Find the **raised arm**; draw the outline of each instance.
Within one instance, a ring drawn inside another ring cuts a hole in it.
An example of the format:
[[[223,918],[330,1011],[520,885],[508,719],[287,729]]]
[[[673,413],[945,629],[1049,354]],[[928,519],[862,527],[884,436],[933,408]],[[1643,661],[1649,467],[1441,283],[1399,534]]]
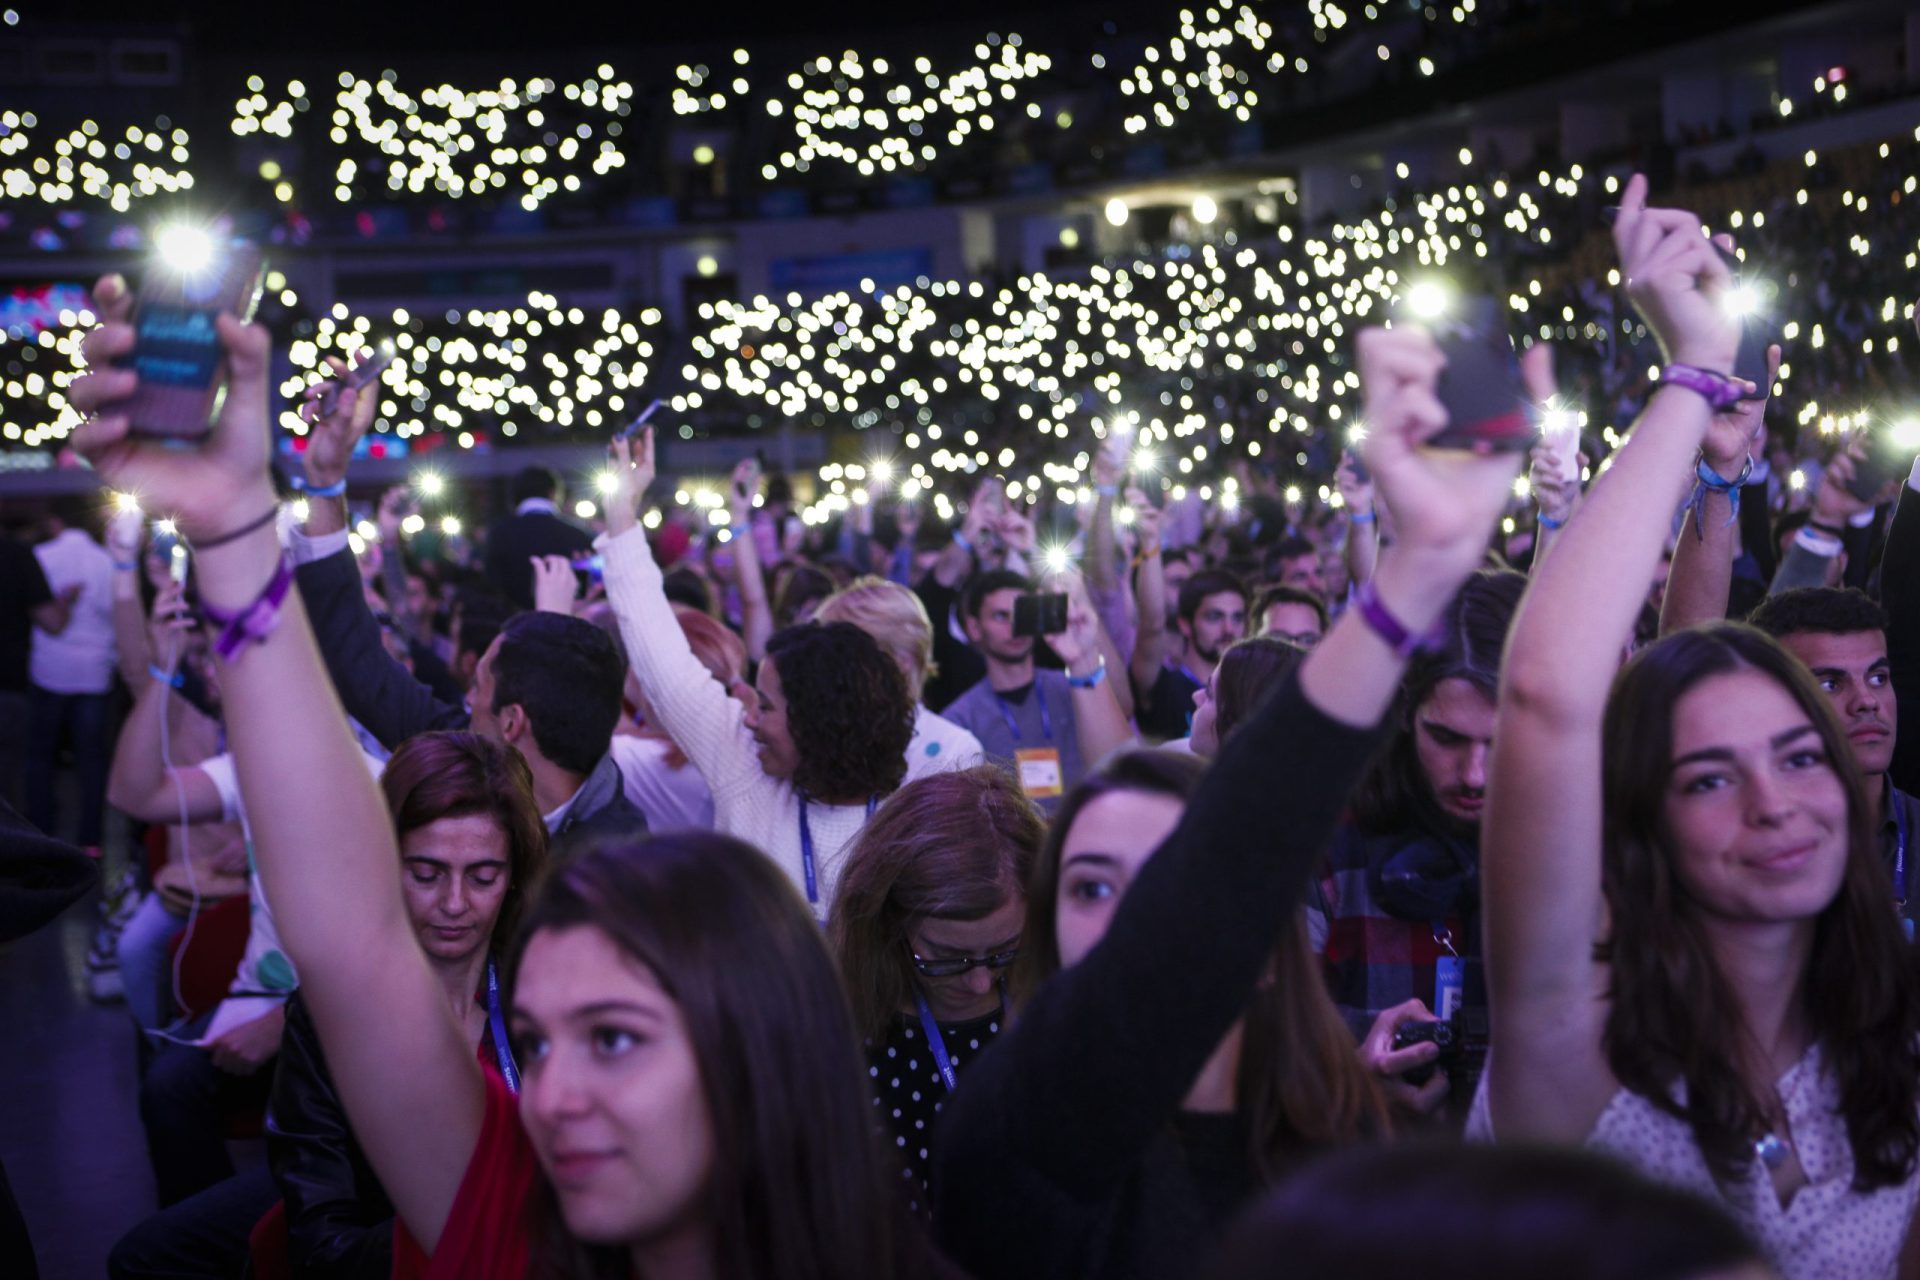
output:
[[[1764,430],[1765,397],[1759,400],[1744,400],[1731,409],[1713,415],[1701,445],[1701,464],[1719,480],[1715,487],[1701,483],[1702,500],[1691,510],[1675,548],[1661,612],[1660,632],[1663,636],[1681,628],[1725,619],[1731,587],[1736,533],[1736,516],[1731,495],[1743,485],[1750,465],[1750,454]],[[1768,351],[1768,391],[1780,361],[1780,348],[1775,344]]]
[[[774,630],[774,618],[767,591],[767,583],[753,538],[740,533],[751,529],[752,499],[761,480],[757,460],[750,457],[736,465],[727,491],[732,527],[737,533],[728,544],[733,553],[736,583],[741,602],[742,634],[750,661],[757,664],[765,658],[768,644]]]
[[[654,476],[653,430],[646,427],[632,448],[625,439],[613,441],[611,468],[619,485],[605,503],[608,537],[604,548],[606,596],[616,615],[631,670],[645,694],[657,725],[699,769],[719,805],[725,798],[764,778],[740,703],[723,689],[693,652],[665,594],[662,576],[637,520],[638,504]],[[752,541],[742,536],[734,544]]]
[[[1701,394],[1669,383],[1656,390],[1638,423],[1529,587],[1513,625],[1503,666],[1482,844],[1486,949],[1495,1044],[1489,1075],[1495,1127],[1503,1136],[1574,1142],[1583,1138],[1614,1087],[1601,1048],[1603,977],[1592,950],[1605,925],[1601,881],[1601,728],[1607,695],[1703,440],[1713,413]],[[1646,181],[1637,175],[1628,185],[1614,232],[1630,293],[1670,361],[1724,373],[1731,368],[1739,330],[1719,301],[1729,274],[1689,212],[1645,208]]]
[[[1344,455],[1335,475],[1337,487],[1349,516],[1342,554],[1352,585],[1357,586],[1371,580],[1378,563],[1381,543],[1377,508],[1371,479],[1361,480],[1349,453]]]
[[[1203,1063],[1245,1007],[1366,762],[1376,746],[1406,660],[1351,609],[1288,681],[1230,738],[1175,831],[1140,871],[1102,940],[1082,962],[1050,979],[951,1103],[937,1159],[935,1223],[948,1225],[957,1260],[990,1271],[992,1261],[969,1257],[965,1226],[989,1215],[1018,1215],[999,1176],[1011,1164],[1029,1166],[1070,1195],[1091,1199],[1107,1192],[1170,1121]],[[1518,465],[1512,455],[1488,458],[1418,448],[1446,420],[1433,391],[1442,357],[1424,333],[1369,330],[1359,340],[1369,419],[1376,424],[1368,458],[1404,516],[1402,541],[1382,561],[1377,587],[1381,607],[1417,635],[1428,632],[1481,557]],[[1089,1062],[1124,1063],[1122,1070],[1088,1072]]]
[[[1061,574],[1056,585],[1068,595],[1068,623],[1066,632],[1045,636],[1046,642],[1065,663],[1072,688],[1078,746],[1083,760],[1090,766],[1114,751],[1136,742],[1125,711],[1118,700],[1106,647],[1102,643],[1102,629],[1077,572]],[[1081,683],[1105,671],[1091,687]]]
[[[170,684],[151,675],[144,665],[129,685],[139,691],[120,733],[109,776],[107,798],[111,805],[139,821],[165,824],[218,822],[224,817],[220,793],[203,771],[193,767],[171,767],[166,761],[164,722],[171,711]],[[142,654],[151,653],[154,668],[169,675],[177,669],[183,634],[192,624],[186,612],[180,588],[169,580],[156,595],[152,618],[152,640],[141,631],[137,644]]]
[[[1153,688],[1165,659],[1168,642],[1167,601],[1161,540],[1162,513],[1142,491],[1129,490],[1129,500],[1134,509],[1140,558],[1137,574],[1138,618],[1135,645],[1129,664],[1129,675],[1134,689],[1142,698]]]
[[[326,676],[299,595],[289,592],[262,638],[242,645],[222,667],[224,708],[264,889],[274,905],[282,942],[301,973],[302,987],[356,1133],[404,1222],[425,1249],[437,1242],[480,1133],[484,1095],[478,1065],[420,951],[403,907],[392,825]],[[154,509],[168,512],[197,547],[198,582],[207,605],[237,614],[262,599],[281,572],[282,554],[270,522],[225,541],[275,506],[269,477],[268,335],[264,327],[219,318],[228,387],[218,421],[201,447],[183,450],[132,438],[119,404],[137,385],[132,370],[101,367],[131,351],[130,294],[115,275],[98,285],[93,308],[105,319],[83,347],[92,372],[75,381],[70,393],[76,411],[93,415],[74,431],[73,443],[116,488],[138,491]]]

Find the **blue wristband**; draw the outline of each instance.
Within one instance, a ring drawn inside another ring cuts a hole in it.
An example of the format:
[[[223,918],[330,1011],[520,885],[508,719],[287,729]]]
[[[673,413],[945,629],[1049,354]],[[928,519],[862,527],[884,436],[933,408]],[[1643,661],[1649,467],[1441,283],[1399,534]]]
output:
[[[163,670],[156,665],[149,665],[149,673],[152,678],[168,685],[177,690],[184,688],[184,675],[178,671],[170,673]]]
[[[960,530],[955,530],[952,535],[953,540],[956,545],[960,546],[962,550],[972,554],[974,548],[972,543]]]
[[[1540,512],[1537,516],[1537,522],[1540,527],[1547,530],[1558,530],[1564,526],[1565,521],[1553,518]]]
[[[1377,513],[1373,511],[1355,512],[1350,517],[1350,523],[1362,525],[1371,524],[1377,522]]]
[[[113,570],[122,571],[137,571],[140,566],[138,561],[123,562],[115,559],[112,563]]]
[[[332,498],[344,495],[347,490],[347,483],[344,478],[332,484],[323,486],[312,486],[305,479],[295,476],[289,482],[292,488],[315,498]]]
[[[1106,676],[1106,667],[1103,655],[1099,664],[1094,671],[1083,677],[1067,674],[1067,681],[1070,686],[1079,689],[1090,689],[1097,688],[1104,680]]]

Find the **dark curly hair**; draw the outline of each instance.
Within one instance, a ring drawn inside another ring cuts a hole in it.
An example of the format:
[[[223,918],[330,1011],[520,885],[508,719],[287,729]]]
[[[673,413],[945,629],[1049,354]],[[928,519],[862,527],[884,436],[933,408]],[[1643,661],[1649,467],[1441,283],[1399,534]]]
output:
[[[1887,612],[1870,597],[1856,588],[1807,587],[1789,590],[1769,597],[1748,615],[1749,624],[1777,639],[1795,633],[1846,634],[1887,630],[1889,623]]]
[[[848,622],[794,626],[778,631],[768,642],[767,659],[775,664],[788,705],[788,724],[799,761],[793,780],[795,788],[824,803],[855,803],[896,791],[906,772],[906,753],[914,732],[915,706],[900,666],[865,632]]]

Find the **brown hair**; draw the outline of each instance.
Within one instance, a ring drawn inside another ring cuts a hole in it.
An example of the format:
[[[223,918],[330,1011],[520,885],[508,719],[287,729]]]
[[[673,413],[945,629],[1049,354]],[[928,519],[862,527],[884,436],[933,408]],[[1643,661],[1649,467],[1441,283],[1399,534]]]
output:
[[[545,866],[549,836],[534,796],[530,769],[516,749],[469,732],[424,732],[404,742],[389,760],[379,780],[398,838],[445,818],[478,815],[491,816],[507,838],[509,861],[507,891],[492,931],[492,945],[499,947],[515,936],[528,889]]]
[[[1740,1069],[1748,1031],[1675,864],[1665,820],[1676,704],[1691,688],[1714,676],[1753,670],[1773,680],[1795,700],[1817,730],[1829,763],[1846,789],[1850,818],[1848,859],[1838,894],[1818,915],[1805,978],[1805,1016],[1840,1087],[1840,1103],[1855,1161],[1854,1189],[1863,1192],[1898,1184],[1911,1172],[1920,1140],[1915,1101],[1920,1094],[1920,1004],[1912,956],[1890,907],[1885,867],[1880,865],[1869,804],[1841,727],[1803,666],[1764,634],[1743,624],[1723,623],[1674,633],[1634,658],[1616,679],[1606,709],[1603,743],[1603,884],[1612,927],[1597,956],[1609,966],[1610,1000],[1602,1043],[1617,1080],[1687,1124],[1719,1180],[1736,1183],[1751,1163],[1754,1137],[1769,1130],[1768,1108]],[[1686,1103],[1674,1103],[1670,1090],[1676,1080],[1685,1081]]]
[[[895,1172],[884,1162],[874,1137],[864,1060],[839,978],[813,915],[768,857],[741,841],[716,834],[688,832],[591,850],[555,869],[534,895],[507,977],[513,983],[530,937],[544,930],[594,927],[649,972],[678,1007],[696,1056],[712,1134],[709,1230],[718,1275],[734,1280],[875,1280],[927,1274],[931,1254],[894,1197]],[[626,1277],[630,1264],[626,1247],[580,1241],[567,1230],[550,1184],[543,1178],[532,1206],[536,1275]]]
[[[1216,674],[1215,719],[1216,741],[1223,743],[1236,726],[1255,710],[1265,693],[1280,683],[1305,655],[1305,651],[1291,643],[1272,636],[1255,636],[1235,642],[1222,654]]]
[[[885,802],[861,832],[842,867],[830,916],[829,938],[851,998],[857,1030],[869,1040],[881,1039],[890,1020],[912,1001],[916,981],[906,951],[907,929],[918,919],[978,920],[1021,898],[1047,830],[1038,812],[1007,772],[988,764],[962,771],[939,773],[908,783]]]
[[[1361,1066],[1352,1035],[1330,1000],[1307,936],[1303,912],[1296,908],[1272,957],[1272,980],[1260,984],[1245,1012],[1236,1104],[1249,1117],[1252,1167],[1267,1181],[1285,1171],[1307,1149],[1342,1146],[1390,1131],[1387,1105],[1374,1077]],[[1166,796],[1187,803],[1205,774],[1206,762],[1189,754],[1159,749],[1137,749],[1114,756],[1084,777],[1062,802],[1028,887],[1028,922],[1013,977],[1016,1002],[1023,1002],[1060,967],[1055,911],[1062,847],[1081,809],[1104,795],[1121,792]]]

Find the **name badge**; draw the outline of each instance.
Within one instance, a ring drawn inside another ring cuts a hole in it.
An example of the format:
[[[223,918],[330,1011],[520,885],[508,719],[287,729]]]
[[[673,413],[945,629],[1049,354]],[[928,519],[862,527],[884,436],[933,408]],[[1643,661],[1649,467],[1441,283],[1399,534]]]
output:
[[[1015,753],[1019,781],[1028,798],[1041,799],[1060,797],[1064,791],[1063,773],[1058,749],[1053,747],[1017,749]]]
[[[1440,1021],[1450,1020],[1461,1006],[1464,986],[1464,962],[1459,956],[1440,956],[1437,962],[1434,1001],[1431,1009]]]

